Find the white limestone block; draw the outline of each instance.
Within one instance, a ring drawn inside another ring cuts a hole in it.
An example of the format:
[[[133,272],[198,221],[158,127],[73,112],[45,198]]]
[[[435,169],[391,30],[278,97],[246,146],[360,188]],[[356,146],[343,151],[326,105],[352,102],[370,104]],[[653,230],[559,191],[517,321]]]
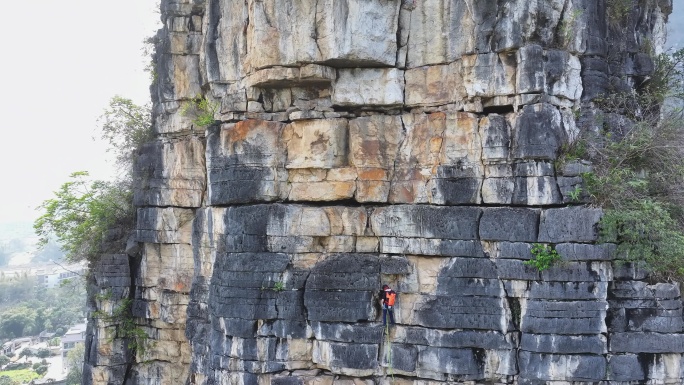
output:
[[[333,105],[348,106],[375,105],[384,106],[401,105],[404,101],[404,71],[393,68],[388,69],[382,68],[358,68],[354,69],[340,69],[338,72],[338,77],[333,87],[332,99]]]

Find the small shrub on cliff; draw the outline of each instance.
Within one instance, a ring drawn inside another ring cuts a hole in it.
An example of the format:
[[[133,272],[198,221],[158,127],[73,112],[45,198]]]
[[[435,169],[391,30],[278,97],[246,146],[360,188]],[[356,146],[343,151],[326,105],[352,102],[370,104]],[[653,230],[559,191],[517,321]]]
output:
[[[605,215],[601,222],[601,240],[608,242],[617,242],[619,254],[625,259],[643,261],[658,276],[664,278],[675,278],[684,277],[684,234],[681,227],[674,219],[669,211],[661,202],[647,200],[642,202],[637,202],[627,208],[607,210]]]
[[[632,0],[606,0],[606,10],[608,17],[609,22],[613,25],[617,25],[624,21],[624,20],[629,14],[635,6],[634,1]]]
[[[581,9],[575,9],[565,14],[562,20],[559,24],[558,31],[558,37],[560,40],[560,45],[566,49],[573,39],[575,39],[577,32],[577,20],[582,16],[583,12]]]
[[[544,244],[540,244],[536,243],[531,249],[531,253],[535,257],[523,263],[532,266],[536,268],[540,271],[544,271],[561,259],[560,255],[557,252],[552,246]]]
[[[146,344],[149,338],[146,332],[136,324],[132,312],[133,300],[129,298],[123,300],[119,305],[112,310],[110,314],[100,311],[94,312],[94,317],[102,320],[106,323],[114,324],[116,328],[116,334],[113,338],[123,339],[127,341],[127,348],[144,357]]]
[[[147,60],[144,70],[149,73],[150,77],[150,82],[153,84],[157,83],[158,79],[158,74],[156,68],[157,46],[161,44],[159,36],[156,35],[145,38],[143,41],[142,52],[142,56],[149,59]]]
[[[214,115],[219,108],[218,104],[209,100],[203,96],[199,95],[194,98],[183,103],[181,110],[181,115],[193,118],[193,123],[198,126],[202,127],[210,125],[215,122]]]

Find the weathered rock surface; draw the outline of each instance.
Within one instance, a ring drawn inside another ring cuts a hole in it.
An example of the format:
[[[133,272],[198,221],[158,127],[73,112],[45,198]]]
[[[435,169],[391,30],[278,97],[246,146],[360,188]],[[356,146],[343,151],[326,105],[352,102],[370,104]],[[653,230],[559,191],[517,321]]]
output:
[[[623,20],[615,22],[613,1],[579,0],[243,0],[164,0],[156,59],[158,79],[153,88],[156,138],[142,150],[136,177],[137,230],[128,254],[105,256],[96,267],[91,291],[103,294],[91,306],[107,312],[129,300],[136,322],[150,338],[135,357],[113,326],[94,319],[90,325],[85,384],[311,385],[458,384],[672,384],[684,382],[684,325],[679,285],[650,282],[643,270],[616,260],[616,245],[596,243],[601,210],[578,204],[571,195],[590,166],[579,163],[557,164],[559,149],[577,138],[578,119],[609,86],[630,87],[647,76],[654,63],[639,48],[642,41],[658,41],[672,1],[635,0]],[[183,104],[201,94],[216,106],[215,124],[201,128],[184,112]],[[385,334],[377,292],[385,282],[399,292],[395,325]],[[553,244],[563,261],[542,272],[527,264],[534,243]]]

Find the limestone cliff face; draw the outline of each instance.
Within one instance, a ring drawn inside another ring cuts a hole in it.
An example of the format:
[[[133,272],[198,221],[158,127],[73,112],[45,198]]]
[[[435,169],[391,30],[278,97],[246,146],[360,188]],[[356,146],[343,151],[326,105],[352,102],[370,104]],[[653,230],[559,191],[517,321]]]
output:
[[[562,144],[573,141],[580,130],[598,124],[591,99],[614,88],[629,89],[654,69],[647,48],[659,45],[672,1],[666,0],[163,0],[157,59],[157,80],[153,87],[156,138],[141,154],[135,203],[139,206],[136,236],[127,255],[108,255],[96,269],[93,291],[111,293],[94,299],[93,306],[107,311],[131,298],[136,319],[150,338],[134,358],[112,325],[93,319],[86,368],[87,384],[281,384],[464,384],[677,383],[684,381],[684,328],[679,285],[648,282],[644,273],[627,264],[615,262],[615,245],[596,243],[600,210],[570,200],[586,164],[554,164]],[[377,292],[385,282],[398,291],[397,324],[384,337]],[[524,264],[535,242],[553,244],[564,261],[543,272]],[[182,106],[201,95],[216,107],[214,126],[197,127],[192,110]]]

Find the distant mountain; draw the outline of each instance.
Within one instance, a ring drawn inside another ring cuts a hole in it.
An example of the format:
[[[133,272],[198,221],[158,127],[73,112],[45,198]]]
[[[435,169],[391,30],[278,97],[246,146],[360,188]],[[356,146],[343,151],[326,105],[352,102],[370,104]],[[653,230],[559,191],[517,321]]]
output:
[[[11,265],[23,265],[31,263],[42,263],[51,260],[61,260],[64,254],[56,244],[51,242],[44,248],[40,250],[37,248],[38,238],[34,231],[32,222],[0,222],[0,267]]]
[[[23,221],[21,222],[0,222],[0,242],[4,241],[8,241],[14,239],[21,239],[36,238],[33,227],[33,222]]]

